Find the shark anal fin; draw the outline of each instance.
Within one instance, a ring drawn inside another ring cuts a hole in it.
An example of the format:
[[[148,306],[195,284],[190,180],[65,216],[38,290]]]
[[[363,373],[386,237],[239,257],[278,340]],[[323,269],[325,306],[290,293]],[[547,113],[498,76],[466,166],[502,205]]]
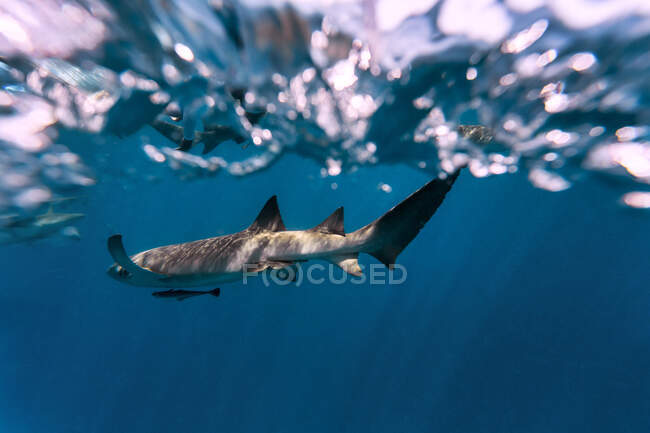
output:
[[[334,211],[331,215],[318,225],[308,231],[319,232],[329,234],[336,234],[340,235],[345,236],[343,212],[343,206]]]
[[[249,228],[249,230],[258,231],[271,231],[275,232],[280,231],[286,231],[286,228],[282,220],[277,202],[277,196],[273,195],[266,203],[255,220]]]
[[[351,254],[330,256],[325,259],[341,268],[345,272],[354,276],[359,276],[364,275],[359,265],[358,260],[358,253]]]

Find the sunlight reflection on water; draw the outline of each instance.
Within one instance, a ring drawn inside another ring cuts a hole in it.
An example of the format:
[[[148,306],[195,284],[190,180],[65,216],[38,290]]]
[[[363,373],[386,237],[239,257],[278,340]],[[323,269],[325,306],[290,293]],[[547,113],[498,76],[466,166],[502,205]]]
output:
[[[335,177],[365,165],[401,162],[432,173],[467,164],[473,176],[482,177],[526,170],[533,185],[553,192],[567,189],[586,173],[595,172],[623,178],[628,188],[650,184],[649,132],[650,64],[646,43],[650,30],[650,7],[645,1],[570,1],[559,4],[542,0],[510,1],[423,0],[399,3],[380,0],[299,2],[294,6],[188,0],[143,2],[137,13],[125,2],[43,0],[36,2],[6,0],[0,8],[0,210],[25,212],[71,189],[93,184],[103,173],[95,173],[80,159],[58,158],[71,152],[56,140],[61,129],[74,129],[99,136],[138,134],[149,123],[171,143],[160,146],[143,136],[141,149],[154,164],[164,164],[184,180],[224,172],[240,177],[269,167],[285,153],[296,153],[320,163],[322,177]],[[250,152],[244,161],[209,154],[223,141],[230,147],[234,141]],[[623,204],[643,209],[643,190],[623,195]]]

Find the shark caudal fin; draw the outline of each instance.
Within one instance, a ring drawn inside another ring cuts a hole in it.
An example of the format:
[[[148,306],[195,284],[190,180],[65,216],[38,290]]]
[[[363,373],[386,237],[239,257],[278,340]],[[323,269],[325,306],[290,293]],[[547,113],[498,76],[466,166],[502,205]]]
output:
[[[216,288],[208,292],[210,294],[213,296],[218,297],[220,296],[220,288]]]
[[[407,245],[411,242],[440,206],[459,174],[461,169],[443,179],[433,179],[375,221],[357,231],[354,235],[366,237],[367,241],[361,251],[370,254],[388,267],[394,265],[397,257]]]

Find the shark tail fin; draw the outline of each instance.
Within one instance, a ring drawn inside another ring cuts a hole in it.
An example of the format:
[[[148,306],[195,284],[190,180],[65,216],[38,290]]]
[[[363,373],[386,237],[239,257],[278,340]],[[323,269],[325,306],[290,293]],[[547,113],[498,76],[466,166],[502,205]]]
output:
[[[415,237],[437,210],[460,173],[460,169],[443,179],[436,178],[426,184],[372,223],[358,230],[355,234],[369,237],[362,251],[371,255],[390,268],[394,265],[397,257],[403,250]]]
[[[209,290],[209,294],[213,296],[218,297],[220,296],[220,288],[216,288],[210,291]]]

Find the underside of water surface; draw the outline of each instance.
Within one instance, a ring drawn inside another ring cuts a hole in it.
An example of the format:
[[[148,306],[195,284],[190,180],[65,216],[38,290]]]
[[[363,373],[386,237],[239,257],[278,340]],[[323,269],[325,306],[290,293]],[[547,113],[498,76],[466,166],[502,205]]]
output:
[[[199,0],[139,1],[5,0],[0,7],[0,203],[4,230],[17,219],[42,214],[53,201],[86,194],[88,187],[112,173],[101,165],[106,153],[128,136],[139,142],[130,152],[148,157],[151,167],[135,169],[124,159],[122,170],[144,179],[165,176],[165,170],[185,181],[210,176],[246,176],[269,168],[290,153],[320,164],[320,176],[333,179],[368,166],[403,164],[434,175],[466,165],[475,178],[524,172],[533,186],[557,193],[582,182],[617,182],[621,204],[635,208],[650,208],[649,74],[650,9],[645,1],[587,2],[423,0],[404,4],[388,1],[297,2],[293,4]],[[83,135],[83,147],[71,143],[75,134]],[[388,182],[379,188],[390,191]]]

